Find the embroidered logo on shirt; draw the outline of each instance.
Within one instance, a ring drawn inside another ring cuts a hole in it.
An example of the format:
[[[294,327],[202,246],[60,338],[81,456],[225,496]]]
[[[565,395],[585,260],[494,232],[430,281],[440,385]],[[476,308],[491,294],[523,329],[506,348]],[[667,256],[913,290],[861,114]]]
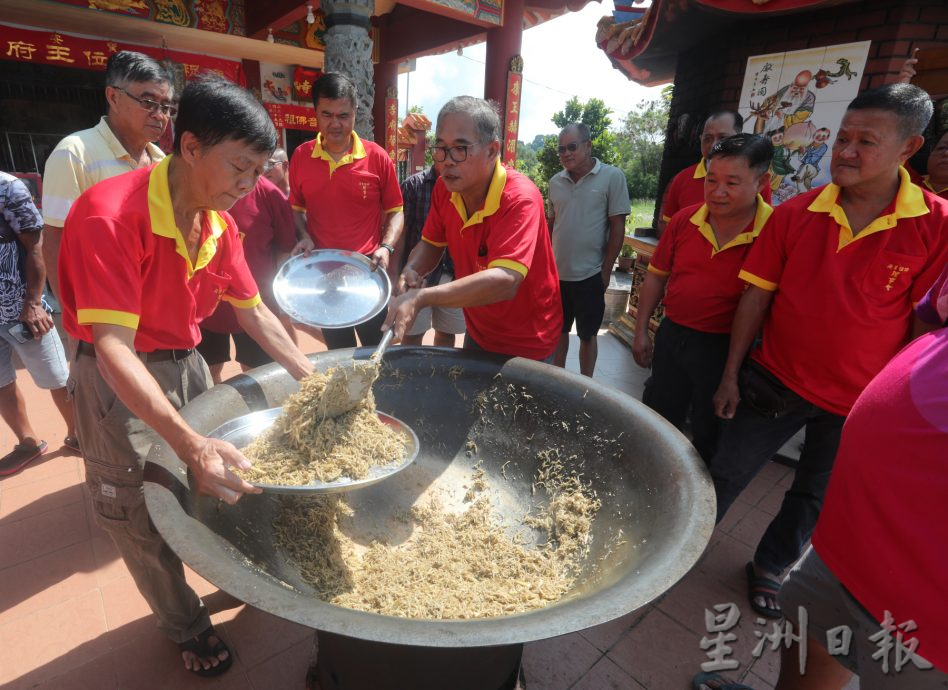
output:
[[[885,286],[885,291],[891,291],[899,277],[904,273],[908,272],[910,269],[909,267],[892,264],[887,264],[886,268],[890,271],[888,282]]]
[[[358,183],[362,191],[362,194],[363,200],[367,200],[367,191],[369,187],[369,183],[367,182],[360,182]]]

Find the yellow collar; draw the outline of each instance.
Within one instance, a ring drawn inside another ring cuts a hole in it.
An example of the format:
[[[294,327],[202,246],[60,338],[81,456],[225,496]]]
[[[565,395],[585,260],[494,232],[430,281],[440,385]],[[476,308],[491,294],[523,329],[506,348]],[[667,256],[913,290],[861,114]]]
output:
[[[700,233],[712,245],[712,257],[718,253],[733,247],[751,243],[758,237],[767,221],[773,212],[773,208],[758,194],[756,210],[751,230],[737,235],[722,247],[718,246],[717,239],[708,220],[709,212],[707,204],[703,204],[692,216],[689,220],[695,225]]]
[[[153,168],[149,174],[148,195],[148,206],[152,234],[174,240],[177,253],[185,260],[189,279],[199,270],[207,265],[216,253],[218,240],[227,227],[226,221],[215,211],[206,211],[211,232],[200,247],[195,265],[192,266],[185,241],[175,221],[168,179],[168,172],[173,156],[169,155]]]
[[[496,213],[499,208],[502,194],[507,178],[507,174],[498,157],[483,207],[468,218],[464,202],[460,194],[456,192],[451,193],[451,201],[464,223],[461,230],[473,225],[481,223],[488,217]]]
[[[311,157],[326,161],[329,165],[330,177],[334,173],[337,168],[352,163],[358,159],[364,158],[367,156],[363,143],[355,131],[351,132],[352,142],[351,150],[337,161],[328,152],[323,149],[321,142],[321,134],[317,134],[316,141]]]
[[[706,163],[704,158],[702,157],[696,167],[695,171],[693,175],[693,179],[701,179],[707,176],[707,172]]]
[[[832,183],[827,184],[808,207],[809,211],[829,214],[838,224],[840,229],[837,252],[852,242],[875,233],[887,230],[896,226],[899,219],[918,217],[930,213],[925,201],[921,189],[911,182],[910,176],[903,166],[899,166],[900,185],[895,199],[893,212],[878,217],[866,226],[858,235],[854,236],[845,211],[836,203],[842,188]]]
[[[939,195],[948,190],[948,185],[943,186],[941,189],[937,189],[932,185],[930,181],[930,177],[927,175],[923,177],[923,182],[927,189],[937,195]]]

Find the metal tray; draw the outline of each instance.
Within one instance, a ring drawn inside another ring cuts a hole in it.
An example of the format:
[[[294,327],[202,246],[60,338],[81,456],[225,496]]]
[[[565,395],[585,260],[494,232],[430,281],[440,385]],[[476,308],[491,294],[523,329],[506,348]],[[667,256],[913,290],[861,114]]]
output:
[[[405,454],[400,463],[372,467],[366,477],[361,479],[341,478],[332,482],[296,486],[250,483],[270,493],[301,495],[343,492],[372,485],[397,473],[412,464],[419,453],[419,441],[413,430],[404,423],[396,418],[381,412],[376,412],[380,421],[392,427],[405,436],[408,442]],[[282,411],[281,407],[277,407],[246,414],[229,421],[210,432],[207,436],[230,442],[239,449],[244,448],[270,427]]]
[[[340,250],[315,250],[307,256],[299,255],[292,257],[280,267],[274,280],[273,293],[279,307],[294,320],[311,326],[327,328],[342,328],[358,325],[374,317],[386,307],[391,293],[391,282],[385,270],[372,270],[370,260],[356,252]]]

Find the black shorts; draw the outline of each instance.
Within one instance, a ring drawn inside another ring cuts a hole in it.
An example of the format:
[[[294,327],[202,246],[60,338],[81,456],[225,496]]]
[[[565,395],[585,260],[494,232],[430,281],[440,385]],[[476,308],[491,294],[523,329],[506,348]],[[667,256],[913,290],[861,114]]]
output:
[[[605,293],[606,289],[603,285],[601,274],[597,273],[591,277],[581,281],[560,281],[560,285],[563,315],[562,333],[569,333],[575,319],[578,337],[582,340],[588,340],[596,336],[603,320],[605,307]]]
[[[254,368],[273,362],[272,358],[248,335],[242,332],[233,334],[219,333],[208,331],[201,328],[202,339],[196,348],[209,365],[223,364],[230,361],[230,341],[232,336],[234,341],[236,353],[235,360],[239,363],[250,368]]]

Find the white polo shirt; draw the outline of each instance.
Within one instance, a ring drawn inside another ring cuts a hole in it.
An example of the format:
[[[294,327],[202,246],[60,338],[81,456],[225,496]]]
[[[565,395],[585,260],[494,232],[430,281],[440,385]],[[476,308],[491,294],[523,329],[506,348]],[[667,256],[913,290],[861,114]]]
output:
[[[595,163],[591,171],[575,183],[567,171],[563,170],[552,177],[549,186],[549,197],[554,213],[554,225],[552,231],[553,252],[561,281],[579,281],[587,279],[601,272],[609,232],[608,219],[612,216],[629,214],[631,209],[626,180],[622,170],[594,159]]]

